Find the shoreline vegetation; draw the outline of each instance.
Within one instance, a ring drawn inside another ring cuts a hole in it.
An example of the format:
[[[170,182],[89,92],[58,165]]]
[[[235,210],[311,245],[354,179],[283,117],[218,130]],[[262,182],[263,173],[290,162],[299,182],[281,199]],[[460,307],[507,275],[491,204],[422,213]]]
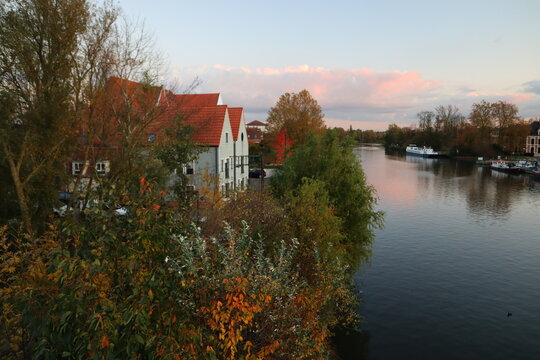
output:
[[[483,101],[472,105],[471,112],[467,118],[461,114],[458,108],[453,105],[436,107],[434,111],[423,111],[418,114],[418,126],[400,127],[392,123],[384,133],[383,140],[386,151],[405,152],[406,147],[410,144],[430,147],[437,151],[441,151],[452,157],[458,158],[467,157],[477,157],[494,158],[498,156],[526,156],[525,140],[530,131],[530,123],[536,119],[526,120],[518,116],[519,110],[516,105],[503,101],[493,103]]]

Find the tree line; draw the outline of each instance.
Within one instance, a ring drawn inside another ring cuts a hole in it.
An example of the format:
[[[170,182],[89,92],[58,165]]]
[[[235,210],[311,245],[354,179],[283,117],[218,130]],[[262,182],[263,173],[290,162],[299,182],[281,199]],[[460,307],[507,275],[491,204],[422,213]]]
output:
[[[484,101],[474,104],[468,117],[464,116],[457,107],[452,105],[444,106],[438,106],[432,111],[423,111],[417,114],[418,122],[417,127],[401,128],[394,124],[390,125],[384,137],[386,149],[403,151],[408,144],[413,143],[420,146],[429,146],[435,149],[454,155],[477,155],[492,156],[499,154],[523,153],[525,138],[530,130],[529,122],[519,116],[519,110],[516,105],[505,101],[490,102]]]

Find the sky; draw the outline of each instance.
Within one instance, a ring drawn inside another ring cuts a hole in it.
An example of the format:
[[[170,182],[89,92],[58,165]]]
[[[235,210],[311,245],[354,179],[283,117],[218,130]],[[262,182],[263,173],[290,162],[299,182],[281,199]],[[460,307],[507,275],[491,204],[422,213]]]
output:
[[[244,107],[247,121],[266,120],[268,111],[284,92],[298,92],[306,88],[323,108],[327,125],[366,130],[384,130],[392,123],[402,126],[415,125],[417,112],[434,109],[437,105],[456,105],[466,117],[473,103],[483,101],[508,101],[518,105],[522,118],[540,117],[540,0],[487,0],[421,1],[417,0],[351,1],[310,1],[296,0],[252,1],[117,0],[128,20],[142,22],[155,41],[155,48],[167,62],[165,79],[186,89],[196,78],[200,81],[194,93],[220,92],[226,105]]]

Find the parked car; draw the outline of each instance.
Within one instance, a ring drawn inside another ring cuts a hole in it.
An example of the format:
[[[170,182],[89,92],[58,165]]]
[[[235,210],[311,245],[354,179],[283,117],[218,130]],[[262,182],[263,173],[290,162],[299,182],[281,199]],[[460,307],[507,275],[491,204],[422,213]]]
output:
[[[75,211],[75,207],[83,216],[89,210],[95,209],[100,206],[99,200],[91,200],[87,202],[85,207],[83,210],[83,201],[77,200],[74,205],[74,207],[68,207],[68,205],[65,205],[58,207],[53,208],[53,212],[56,216],[61,217],[65,216],[67,212]],[[118,216],[128,216],[128,210],[124,207],[119,205],[114,207],[114,214]],[[111,207],[105,204],[101,206],[104,209],[110,209]]]
[[[260,169],[253,169],[249,171],[249,178],[262,178],[266,177],[266,173],[264,170]]]

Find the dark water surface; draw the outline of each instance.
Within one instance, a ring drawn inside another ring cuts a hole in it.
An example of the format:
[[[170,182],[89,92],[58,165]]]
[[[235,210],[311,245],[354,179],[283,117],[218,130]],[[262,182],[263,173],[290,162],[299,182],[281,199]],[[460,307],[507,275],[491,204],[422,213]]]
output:
[[[357,150],[369,183],[376,188],[379,198],[378,208],[385,211],[385,228],[377,231],[370,264],[363,266],[356,276],[357,285],[363,291],[360,312],[365,319],[362,328],[369,332],[368,359],[540,359],[540,184],[524,175],[506,175],[470,163],[451,160],[385,155],[383,149],[370,150],[361,148]]]

